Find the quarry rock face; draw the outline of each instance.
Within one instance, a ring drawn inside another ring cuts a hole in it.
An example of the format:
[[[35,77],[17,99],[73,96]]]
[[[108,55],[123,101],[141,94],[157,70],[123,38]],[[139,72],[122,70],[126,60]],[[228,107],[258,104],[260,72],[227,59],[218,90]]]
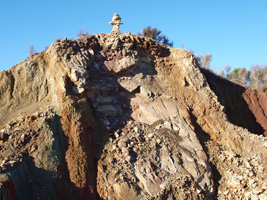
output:
[[[267,139],[263,136],[267,129],[266,114],[267,110],[266,93],[259,93],[228,82],[207,71],[200,69],[194,55],[184,50],[168,48],[152,39],[127,33],[122,34],[101,34],[82,37],[76,40],[64,39],[53,44],[45,51],[34,55],[10,69],[0,73],[0,193],[2,199],[154,199],[265,199],[267,194]]]

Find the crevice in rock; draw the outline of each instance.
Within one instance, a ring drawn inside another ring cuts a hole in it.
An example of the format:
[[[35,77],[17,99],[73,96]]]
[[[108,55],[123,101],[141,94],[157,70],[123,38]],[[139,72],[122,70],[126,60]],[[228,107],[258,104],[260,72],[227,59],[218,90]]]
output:
[[[190,112],[190,116],[192,124],[195,129],[194,130],[198,139],[199,140],[202,147],[207,157],[207,161],[208,161],[211,167],[212,171],[213,178],[215,183],[215,187],[217,187],[213,190],[215,191],[213,195],[212,196],[213,198],[211,199],[217,200],[218,192],[218,187],[220,183],[218,182],[221,180],[221,176],[222,177],[217,168],[213,163],[209,161],[210,159],[209,150],[207,145],[206,144],[210,139],[211,141],[211,139],[208,133],[205,132],[197,122],[197,118],[191,113]]]

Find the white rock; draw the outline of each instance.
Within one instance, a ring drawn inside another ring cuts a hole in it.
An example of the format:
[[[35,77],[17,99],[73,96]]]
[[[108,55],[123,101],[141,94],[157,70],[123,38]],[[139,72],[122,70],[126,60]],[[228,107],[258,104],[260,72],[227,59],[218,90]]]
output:
[[[119,134],[117,132],[114,134],[116,138],[119,138]]]
[[[90,49],[88,50],[91,55],[94,55],[94,50],[92,49]]]
[[[131,157],[132,156],[128,155],[125,157],[125,161],[130,162],[131,161]]]
[[[239,178],[231,176],[233,177],[231,178],[230,179],[227,184],[227,187],[230,188],[236,189],[240,189],[244,188],[245,184],[246,183],[241,183],[241,180]]]
[[[168,129],[172,129],[172,124],[170,122],[166,121],[165,123],[164,121],[164,127]]]
[[[140,131],[140,130],[138,127],[134,127],[134,132],[139,133]]]
[[[254,175],[253,171],[250,171],[249,174],[250,177],[253,177]]]
[[[155,141],[159,144],[162,142],[160,141],[162,140],[158,139]]]
[[[173,126],[173,130],[175,131],[179,131],[179,128],[177,126]]]

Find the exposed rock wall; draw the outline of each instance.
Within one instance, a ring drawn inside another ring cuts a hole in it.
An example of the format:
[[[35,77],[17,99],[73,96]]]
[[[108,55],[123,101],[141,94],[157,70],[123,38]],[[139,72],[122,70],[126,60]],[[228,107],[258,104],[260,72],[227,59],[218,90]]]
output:
[[[9,70],[0,73],[0,126],[1,150],[0,163],[1,175],[9,179],[0,179],[1,193],[5,198],[30,199],[182,199],[196,199],[229,198],[235,195],[254,195],[253,189],[243,187],[254,180],[236,179],[237,174],[245,176],[247,172],[255,173],[255,179],[260,180],[258,187],[260,191],[259,196],[267,193],[264,183],[267,149],[266,139],[252,134],[260,123],[265,131],[266,116],[265,95],[252,92],[240,92],[238,96],[234,95],[235,88],[225,89],[225,82],[213,75],[200,69],[193,55],[185,50],[173,49],[158,44],[152,39],[125,33],[118,35],[101,34],[90,36],[84,36],[77,40],[63,40],[51,45],[48,50],[32,56]],[[253,157],[254,161],[249,163],[258,168],[252,172],[244,161],[243,170],[229,164],[233,161],[240,162]],[[235,187],[242,187],[244,191],[237,193]],[[232,182],[227,182],[230,175],[234,177]],[[221,166],[229,170],[225,172]]]
[[[212,89],[218,97],[218,98],[221,103],[225,108],[225,112],[229,120],[233,123],[237,125],[245,128],[252,132],[260,135],[263,134],[266,136],[267,126],[267,113],[266,115],[267,109],[267,94],[262,92],[258,92],[248,89],[216,76],[210,72],[203,69],[202,70],[207,78],[207,80]]]
[[[246,90],[243,95],[244,100],[245,100],[248,105],[249,108],[255,117],[257,122],[264,130],[264,135],[267,136],[267,95],[266,93],[258,92],[250,90]],[[256,133],[260,133],[262,132],[257,132],[256,130]]]

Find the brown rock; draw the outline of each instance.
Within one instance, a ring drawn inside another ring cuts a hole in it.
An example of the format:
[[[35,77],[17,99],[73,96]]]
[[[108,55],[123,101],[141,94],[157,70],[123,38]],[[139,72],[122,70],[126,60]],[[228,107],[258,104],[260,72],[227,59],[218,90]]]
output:
[[[143,74],[139,73],[141,74],[138,74],[133,77],[122,77],[118,79],[118,83],[124,88],[130,92],[132,92],[138,88],[142,83],[142,80]]]
[[[127,183],[125,182],[124,182],[120,184],[117,183],[113,185],[114,190],[115,192],[118,196],[120,198],[124,200],[133,199],[131,200],[136,200],[140,198],[136,190]]]
[[[119,59],[109,61],[105,61],[104,63],[108,70],[117,73],[127,70],[137,65],[138,61],[136,58],[130,57],[126,56],[128,57],[126,57]]]

